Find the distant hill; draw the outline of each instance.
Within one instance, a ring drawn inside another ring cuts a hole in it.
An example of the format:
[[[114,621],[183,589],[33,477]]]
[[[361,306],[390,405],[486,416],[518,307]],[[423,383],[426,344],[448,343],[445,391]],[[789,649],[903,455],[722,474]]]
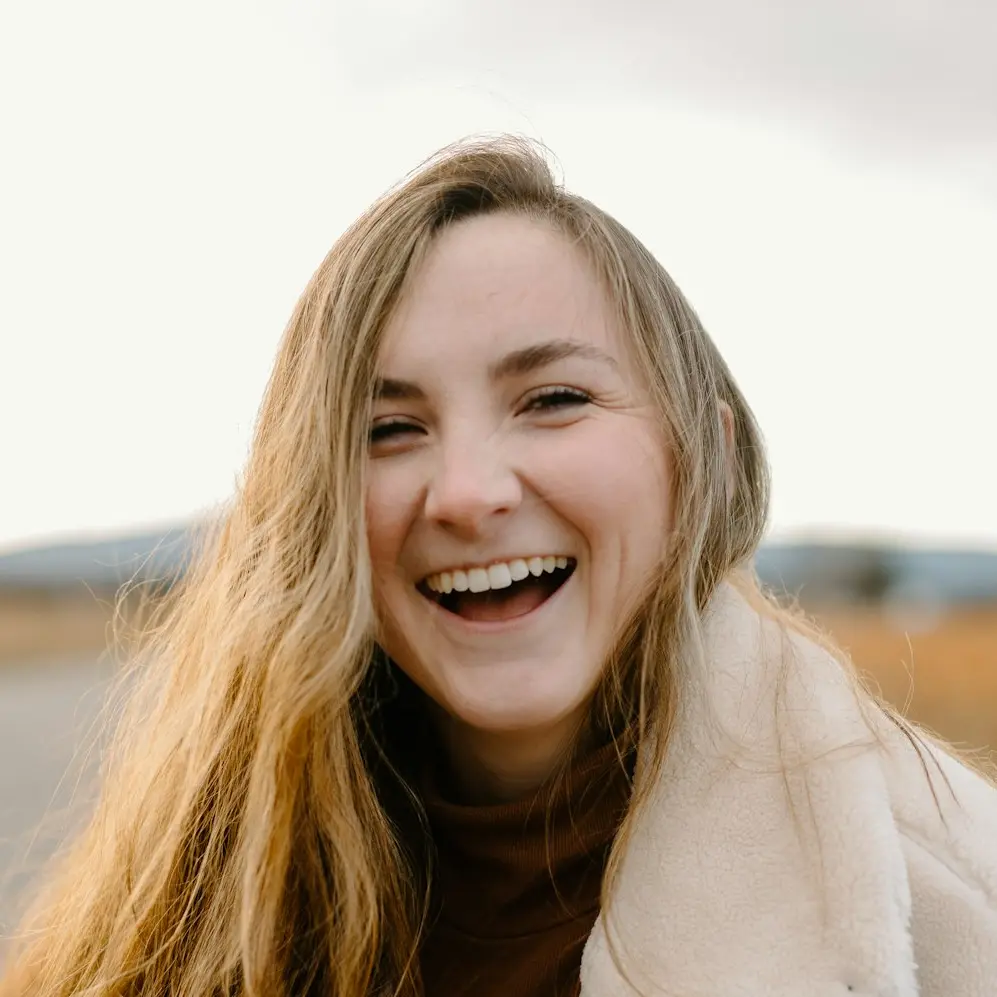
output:
[[[771,588],[798,596],[802,602],[874,602],[893,599],[948,604],[997,601],[997,553],[867,545],[773,542],[763,546],[755,562],[762,580]],[[85,584],[94,588],[113,588],[129,580],[170,580],[181,574],[191,552],[191,527],[179,526],[172,529],[138,533],[95,542],[51,545],[0,555],[0,590],[65,588]]]
[[[880,545],[862,545],[799,543],[771,543],[763,546],[756,558],[756,568],[760,577],[772,589],[798,596],[801,602],[876,602],[888,600],[925,602],[946,605],[997,601],[997,554],[983,551],[951,550]]]
[[[171,529],[128,534],[104,540],[43,546],[13,552],[0,556],[0,588],[56,588],[85,583],[93,587],[115,587],[131,579],[142,580],[154,578],[172,579],[181,573],[190,553],[191,531],[189,527],[179,526]]]

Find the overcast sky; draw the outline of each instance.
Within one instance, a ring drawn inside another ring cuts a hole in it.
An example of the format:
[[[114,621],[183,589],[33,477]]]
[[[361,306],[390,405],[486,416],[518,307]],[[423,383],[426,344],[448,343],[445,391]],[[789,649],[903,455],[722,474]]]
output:
[[[758,413],[774,463],[774,532],[878,533],[925,541],[997,545],[997,294],[997,6],[986,1],[695,3],[416,0],[364,3],[201,0],[154,4],[34,0],[0,12],[0,128],[5,151],[0,163],[0,547],[176,521],[227,497],[246,455],[252,424],[280,335],[297,295],[334,239],[371,200],[441,145],[470,133],[512,130],[544,139],[559,159],[566,184],[613,212],[650,246],[696,306]]]

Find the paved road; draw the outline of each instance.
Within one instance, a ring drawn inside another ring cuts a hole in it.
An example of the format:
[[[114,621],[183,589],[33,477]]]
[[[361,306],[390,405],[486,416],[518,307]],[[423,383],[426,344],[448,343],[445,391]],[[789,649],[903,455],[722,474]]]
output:
[[[82,777],[82,787],[94,784],[89,770],[73,761],[86,740],[103,703],[110,677],[110,666],[92,661],[69,660],[49,663],[0,668],[0,939],[9,930],[17,902],[38,866],[73,822],[66,810]],[[43,817],[48,828],[44,835],[34,838]],[[76,800],[86,797],[82,789],[76,793]]]

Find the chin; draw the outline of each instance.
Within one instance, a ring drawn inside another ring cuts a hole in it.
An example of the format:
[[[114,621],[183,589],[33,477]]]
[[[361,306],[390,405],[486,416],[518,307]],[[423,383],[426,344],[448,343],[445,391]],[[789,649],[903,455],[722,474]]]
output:
[[[452,717],[465,726],[490,733],[523,733],[532,730],[541,733],[566,724],[584,710],[590,697],[579,697],[576,690],[560,695],[522,697],[507,695],[512,689],[507,685],[504,696],[495,695],[487,691],[456,697],[447,704],[439,704]]]

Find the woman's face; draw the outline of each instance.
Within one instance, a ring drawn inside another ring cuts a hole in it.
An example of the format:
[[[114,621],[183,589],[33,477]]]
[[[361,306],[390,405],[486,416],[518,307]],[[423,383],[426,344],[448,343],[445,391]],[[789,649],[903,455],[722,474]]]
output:
[[[624,622],[662,556],[670,524],[670,464],[655,415],[600,285],[582,253],[553,228],[513,215],[494,215],[462,221],[440,234],[387,327],[379,362],[379,384],[371,430],[366,516],[384,649],[418,686],[459,724],[496,734],[505,731],[548,735],[580,720]]]

